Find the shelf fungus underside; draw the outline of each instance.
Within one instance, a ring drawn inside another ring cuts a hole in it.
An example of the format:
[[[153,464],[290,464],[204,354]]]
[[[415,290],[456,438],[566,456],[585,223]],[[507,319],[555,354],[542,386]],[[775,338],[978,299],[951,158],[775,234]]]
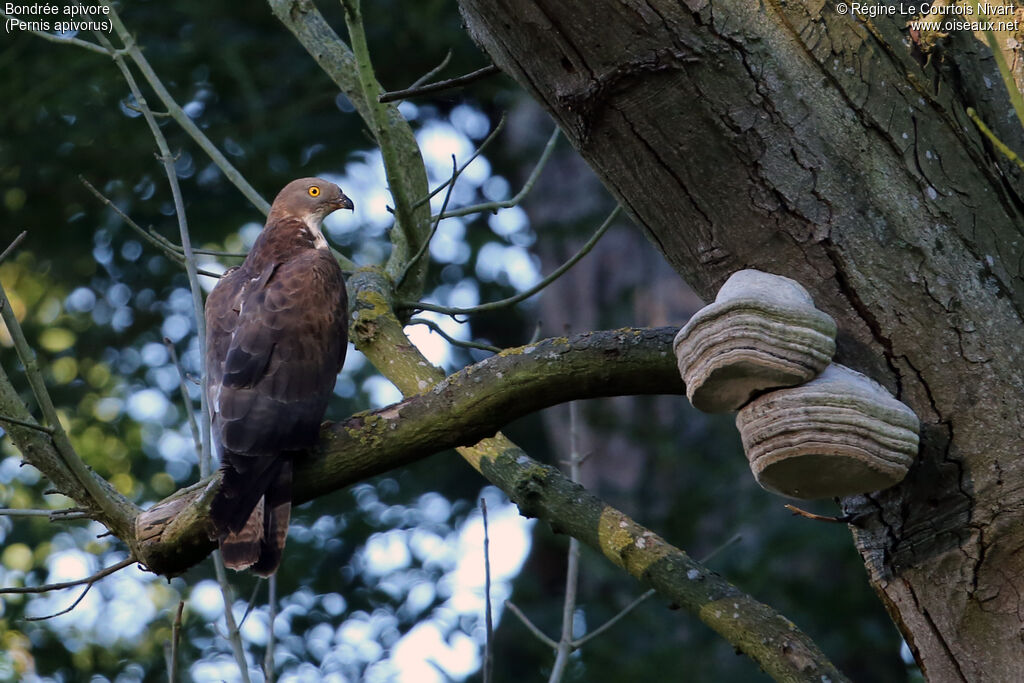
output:
[[[792,497],[809,499],[860,494],[890,487],[901,481],[915,458],[918,448],[919,421],[915,414],[876,382],[844,366],[831,365],[817,379],[800,386],[771,392],[757,398],[739,412],[736,421],[752,471],[761,487]]]

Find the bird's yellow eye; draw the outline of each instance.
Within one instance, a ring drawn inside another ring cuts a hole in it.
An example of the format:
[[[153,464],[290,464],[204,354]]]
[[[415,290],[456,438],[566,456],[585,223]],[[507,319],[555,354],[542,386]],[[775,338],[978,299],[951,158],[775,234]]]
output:
[[[308,190],[309,195],[313,197],[315,197],[319,196],[320,192],[320,188],[317,186],[311,186]]]

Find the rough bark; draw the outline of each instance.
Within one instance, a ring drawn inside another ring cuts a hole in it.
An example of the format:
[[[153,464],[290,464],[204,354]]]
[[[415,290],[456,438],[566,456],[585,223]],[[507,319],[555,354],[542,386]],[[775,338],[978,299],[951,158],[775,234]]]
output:
[[[921,454],[904,483],[890,490],[843,501],[844,508],[864,521],[853,533],[873,582],[930,680],[1024,680],[1024,554],[1024,462],[1020,438],[1024,416],[1024,204],[1020,174],[990,148],[964,113],[972,105],[1010,147],[1022,151],[1024,143],[987,50],[970,35],[951,35],[924,72],[909,53],[902,25],[908,17],[865,19],[836,15],[831,4],[733,0],[594,0],[586,10],[550,0],[459,0],[470,32],[491,58],[548,109],[576,147],[682,276],[707,300],[732,271],[751,266],[795,278],[811,290],[818,305],[836,318],[841,331],[837,359],[881,381],[916,411],[923,425]]]

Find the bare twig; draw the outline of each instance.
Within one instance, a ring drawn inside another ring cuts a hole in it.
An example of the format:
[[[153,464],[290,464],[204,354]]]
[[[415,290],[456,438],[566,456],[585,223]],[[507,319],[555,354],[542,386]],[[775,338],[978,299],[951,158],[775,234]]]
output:
[[[411,84],[410,88],[416,88],[428,82],[432,78],[438,74],[448,65],[451,60],[453,53],[450,48],[441,62],[425,74],[418,78]]]
[[[192,407],[192,400],[189,395],[186,382],[187,380],[185,373],[181,365],[173,342],[169,339],[165,337],[163,341],[173,364],[177,368],[179,375],[179,388],[180,394],[186,414],[187,420],[192,434],[197,455],[197,458],[201,456],[202,450],[201,436],[199,426],[196,421]]]
[[[125,46],[123,52],[129,56],[139,69],[150,86],[167,109],[168,113],[175,121],[203,150],[218,167],[228,180],[234,184],[250,202],[265,215],[269,212],[269,204],[248,182],[243,176],[197,126],[172,97],[142,53],[111,3],[105,0],[101,3],[109,9],[109,17],[115,31]]]
[[[202,298],[184,210],[184,204],[174,168],[174,161],[166,141],[131,73],[123,59],[115,55],[115,61],[143,113],[159,149],[159,158],[163,164],[173,196],[197,324],[199,348],[205,350],[205,321]],[[232,610],[232,594],[220,552],[214,552],[215,573],[222,592],[229,641],[243,683],[250,681],[243,643]],[[118,34],[127,47],[133,60],[159,95],[163,88],[111,7],[110,16]],[[201,448],[199,461],[201,476],[206,477],[211,469],[210,436],[210,424],[205,387],[206,373],[201,370],[204,381],[201,393]],[[176,104],[168,96],[164,101],[173,117]],[[110,43],[103,34],[97,33],[99,41],[110,48]],[[201,368],[203,363],[202,350],[200,356]]]
[[[412,97],[425,95],[464,86],[500,72],[498,67],[492,64],[465,75],[425,85],[412,87],[402,90],[385,92],[379,96],[378,101],[383,103],[406,99]]]
[[[637,598],[625,607],[618,613],[592,632],[583,637],[578,640],[573,642],[573,648],[577,650],[588,642],[604,633],[632,611],[638,606],[656,593],[655,589],[650,589]]]
[[[71,612],[85,597],[91,589],[93,584],[89,583],[75,601],[66,608],[55,613],[43,616],[35,617],[25,617],[25,621],[41,621],[51,619]]]
[[[52,439],[57,451],[64,463],[97,507],[105,514],[109,521],[123,524],[127,509],[135,508],[131,503],[111,489],[103,487],[75,451],[68,436],[60,422],[56,409],[46,388],[45,383],[37,363],[35,353],[29,345],[4,289],[0,283],[0,315],[5,323],[38,404],[51,430]]]
[[[158,118],[169,118],[171,113],[165,112],[151,111],[152,115]],[[125,105],[128,109],[135,111],[141,114],[142,110],[138,107],[130,102],[126,102]]]
[[[549,683],[559,683],[563,676],[571,654],[575,648],[573,640],[575,615],[578,586],[580,547],[577,538],[570,537],[567,561],[566,584],[563,607],[561,635],[556,650],[556,658],[549,677]],[[570,440],[569,477],[574,482],[579,482],[582,458],[580,454],[579,437],[579,411],[577,402],[569,403],[570,422],[569,428]]]
[[[225,613],[225,620],[228,631],[226,636],[230,643],[235,660],[243,683],[250,683],[250,679],[244,646],[241,639],[239,628],[235,621],[233,613],[233,599],[232,590],[227,578],[225,566],[219,550],[215,550],[213,554],[216,577],[221,589]]]
[[[192,249],[183,200],[174,165],[174,159],[164,135],[152,113],[145,98],[123,58],[101,32],[93,32],[97,39],[110,51],[150,129],[159,151],[159,158],[164,167],[174,204],[193,304],[200,352],[200,374],[205,380],[206,374],[203,368],[206,331],[202,292],[199,286],[197,269]],[[205,383],[200,397],[202,412],[200,433],[202,446],[199,459],[200,473],[204,477],[210,473],[210,456],[209,415],[206,405]],[[142,64],[134,56],[138,51],[122,24],[118,33],[136,64],[142,68]],[[120,22],[112,6],[109,15],[116,28]]]
[[[247,603],[246,609],[238,623],[239,630],[244,624],[250,614],[253,610],[263,582],[262,577],[256,581],[256,582],[249,600]]]
[[[171,117],[188,133],[233,184],[265,215],[269,212],[269,205],[207,137],[176,102],[167,90],[145,58],[113,7],[109,2],[101,3],[109,9],[109,18],[125,47],[120,49],[115,49],[108,44],[100,45],[73,37],[67,38],[44,32],[34,31],[29,32],[45,40],[52,42],[71,45],[99,54],[115,58],[127,55],[135,62],[159,98],[167,108],[167,113],[161,112],[154,115]],[[0,12],[5,17],[9,16]]]
[[[1003,155],[1024,170],[1024,161],[1018,155],[996,136],[994,132],[984,123],[972,107],[968,107],[965,111],[978,128]]]
[[[578,649],[591,640],[604,633],[637,607],[656,593],[655,589],[650,589],[630,603],[614,616],[590,633],[573,643],[573,648]],[[738,532],[699,560],[702,564],[708,562],[725,549],[737,542],[743,537]]]
[[[0,255],[0,262],[2,262],[14,251],[27,235],[27,231],[22,231]]]
[[[466,308],[457,308],[441,306],[424,302],[402,302],[397,306],[402,309],[427,310],[453,316],[458,315],[466,315],[495,310],[514,305],[532,296],[549,285],[561,276],[587,254],[611,225],[621,210],[621,206],[616,206],[590,239],[573,257],[537,284],[529,289],[514,296],[501,300]]]
[[[395,288],[397,291],[401,287],[411,269],[415,267],[418,262],[428,250],[429,245],[437,230],[443,213],[449,202],[451,195],[460,172],[457,164],[455,154],[452,155],[452,174],[447,186],[447,191],[444,198],[441,211],[433,222],[430,232],[422,242],[416,252],[403,269],[400,276],[396,281]]]
[[[486,148],[497,136],[504,128],[506,121],[506,115],[503,113],[498,123],[495,127],[481,143],[466,162],[461,165],[458,170],[458,174],[462,173]],[[451,177],[435,188],[426,196],[418,200],[414,203],[412,208],[418,208],[427,202],[451,183],[454,180]]]
[[[554,650],[558,650],[558,643],[542,632],[515,604],[507,599],[504,604],[527,628],[534,636]]]
[[[560,133],[560,129],[556,127],[546,144],[534,168],[518,194],[509,199],[483,203],[460,208],[439,214],[443,218],[454,217],[496,211],[503,208],[508,208],[518,205],[533,188],[550,157],[554,149]]]
[[[703,564],[710,562],[716,556],[734,544],[742,540],[742,534],[736,533],[724,542],[699,559],[698,561]]]
[[[269,618],[267,643],[263,667],[264,671],[265,683],[274,683],[275,678],[274,667],[274,650],[275,646],[274,629],[274,623],[276,619],[276,603],[277,599],[276,580],[277,574],[272,574],[268,580],[268,620]]]
[[[400,179],[405,177],[401,168],[402,164],[389,119],[389,107],[378,102],[382,89],[375,75],[366,38],[359,0],[341,0],[362,96],[369,114],[368,122],[380,149],[390,190],[395,203],[395,214],[399,229],[391,234],[393,248],[387,268],[392,273],[409,262],[409,253],[417,248],[426,237],[427,223],[418,224],[409,193],[416,190]]]
[[[100,201],[110,208],[134,231],[151,244],[158,248],[170,259],[185,268],[185,258],[181,252],[181,248],[168,240],[151,229],[146,231],[140,226],[107,197],[101,193],[80,174],[79,181]],[[200,269],[196,269],[198,274],[219,278],[220,274]],[[234,256],[234,254],[222,254],[226,256]],[[202,253],[197,250],[193,253]]]
[[[0,415],[0,422],[4,422],[17,425],[42,432],[53,435],[54,431],[52,428],[38,424],[34,422],[19,419],[7,416]]]
[[[51,522],[84,519],[90,519],[93,517],[83,508],[76,507],[57,510],[33,509],[20,509],[4,508],[0,509],[0,516],[17,517],[47,517]]]
[[[169,683],[178,683],[179,677],[179,666],[178,657],[183,618],[184,600],[179,600],[175,618],[172,624],[172,637],[170,645],[169,664]]]
[[[91,585],[104,578],[136,562],[135,557],[131,556],[86,578],[63,582],[36,586],[16,587],[0,588],[0,594],[39,594],[87,584]]]
[[[438,334],[452,345],[465,348],[488,351],[494,353],[499,353],[502,349],[499,347],[479,342],[467,341],[456,339],[445,332],[438,324],[431,320],[424,318],[413,317],[409,319],[408,324],[413,325],[417,324],[426,326]]]
[[[834,523],[838,523],[849,524],[855,519],[855,515],[827,516],[816,514],[799,508],[791,504],[787,504],[783,506],[796,516],[800,516],[810,520]]]
[[[484,535],[485,589],[485,622],[486,626],[485,643],[485,653],[483,669],[483,682],[488,683],[492,682],[493,666],[493,654],[492,650],[493,632],[493,626],[491,602],[491,578],[489,558],[489,542],[488,523],[486,499],[480,498]]]

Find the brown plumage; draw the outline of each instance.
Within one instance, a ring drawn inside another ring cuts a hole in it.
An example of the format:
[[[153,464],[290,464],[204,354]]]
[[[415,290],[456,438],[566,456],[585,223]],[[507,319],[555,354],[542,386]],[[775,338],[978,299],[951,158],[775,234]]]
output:
[[[207,299],[205,313],[207,329],[206,355],[207,389],[214,441],[220,455],[223,481],[211,505],[211,517],[225,564],[236,570],[248,569],[268,577],[279,566],[290,520],[292,460],[317,443],[320,424],[347,349],[347,300],[343,276],[320,231],[322,219],[331,211],[354,206],[335,184],[316,178],[303,178],[287,184],[276,197],[265,226],[243,263],[223,276]]]

